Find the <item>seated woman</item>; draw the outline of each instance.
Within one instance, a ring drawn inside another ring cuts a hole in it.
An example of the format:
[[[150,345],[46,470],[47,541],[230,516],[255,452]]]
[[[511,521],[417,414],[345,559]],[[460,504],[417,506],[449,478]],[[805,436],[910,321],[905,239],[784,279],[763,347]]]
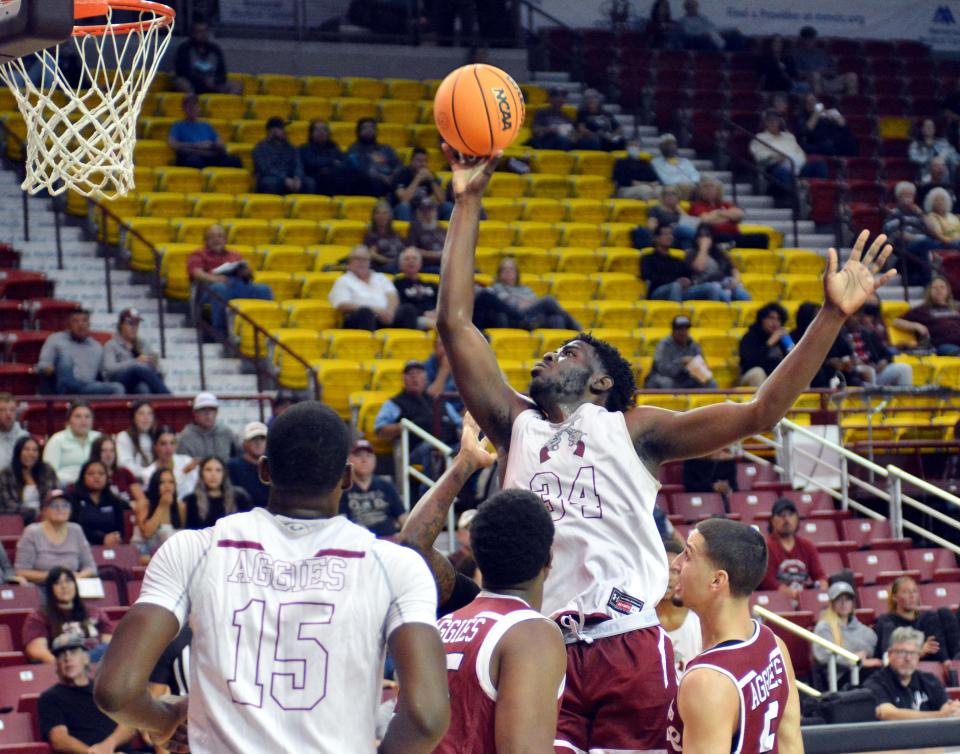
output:
[[[539,297],[528,287],[520,284],[520,277],[516,261],[513,257],[505,257],[500,263],[497,271],[496,282],[488,289],[514,312],[515,326],[530,330],[544,328],[580,330],[580,326],[572,316],[564,310],[552,296]]]
[[[100,461],[105,467],[107,474],[107,482],[111,492],[128,503],[135,501],[145,501],[144,492],[139,480],[132,471],[118,464],[117,453],[117,444],[113,437],[104,435],[94,441],[91,451],[91,460]]]
[[[93,412],[89,404],[84,401],[74,401],[68,408],[66,428],[49,436],[43,451],[43,460],[54,469],[60,484],[65,486],[76,482],[80,468],[89,457],[93,441],[100,436],[100,432],[92,429],[94,418]]]
[[[825,108],[814,93],[807,93],[802,100],[802,110],[798,120],[796,132],[799,143],[806,153],[827,156],[855,156],[858,152],[858,143],[841,113],[835,108]]]
[[[362,242],[370,250],[372,267],[378,272],[396,272],[399,255],[407,245],[403,237],[393,227],[393,211],[390,204],[385,200],[379,200],[372,211],[370,224]]]
[[[38,584],[43,582],[52,568],[59,566],[69,569],[78,577],[90,577],[98,575],[90,547],[80,526],[70,521],[72,505],[65,492],[56,488],[47,495],[41,508],[41,520],[25,527],[17,544],[14,566],[18,575],[30,582]]]
[[[122,543],[125,529],[125,514],[129,507],[124,500],[112,492],[108,484],[108,475],[104,463],[92,459],[83,465],[72,495],[73,508],[71,520],[80,525],[88,542],[92,544],[114,547]]]
[[[131,540],[138,548],[142,559],[148,560],[165,541],[182,527],[176,481],[173,470],[161,468],[151,476],[146,492],[145,500],[134,504],[137,525]]]
[[[42,585],[44,596],[44,607],[34,609],[25,619],[22,630],[22,641],[25,653],[32,662],[55,664],[55,659],[50,647],[54,638],[65,632],[82,636],[92,662],[98,661],[109,643],[114,630],[114,625],[105,612],[94,606],[87,606],[80,596],[75,574],[66,568],[56,567],[50,570]]]
[[[901,576],[894,580],[890,587],[887,599],[889,612],[881,615],[877,618],[874,628],[877,634],[876,657],[882,658],[888,648],[893,631],[897,628],[906,626],[922,631],[926,639],[921,649],[921,661],[939,661],[948,664],[951,658],[948,649],[947,635],[939,611],[920,610],[920,596],[916,581],[909,576]]]
[[[924,202],[925,219],[930,237],[937,241],[937,246],[945,248],[960,248],[960,218],[952,210],[952,199],[946,189],[939,187],[931,190],[927,195]]]
[[[960,159],[955,149],[945,138],[937,136],[937,129],[936,122],[931,118],[924,118],[913,130],[913,138],[910,144],[908,153],[909,159],[918,166],[920,183],[927,183],[931,181],[931,162],[939,157],[945,161],[952,176]]]
[[[702,224],[698,229],[694,249],[686,254],[686,263],[692,274],[691,281],[693,285],[709,284],[715,291],[714,299],[726,302],[751,300],[751,296],[741,283],[739,273],[734,266],[728,254],[718,246],[713,230],[708,224]]]
[[[855,612],[856,591],[847,581],[837,581],[828,588],[829,606],[821,612],[813,632],[861,657],[861,668],[882,668],[882,661],[874,657],[877,640],[876,633],[857,619]],[[817,668],[822,678],[826,678],[828,660],[832,653],[817,644],[813,644],[812,649]],[[838,688],[849,680],[852,663],[841,657],[837,657]]]
[[[138,479],[142,478],[143,470],[154,461],[153,452],[154,438],[157,430],[154,410],[151,404],[147,401],[140,400],[133,403],[130,410],[130,426],[118,434],[116,438],[118,464],[130,470]]]
[[[910,309],[901,317],[894,320],[892,325],[902,331],[913,333],[921,344],[929,343],[936,351],[938,355],[950,356],[960,354],[960,313],[954,300],[949,282],[943,276],[935,276],[927,288],[923,305]]]
[[[200,465],[200,477],[194,491],[183,498],[179,505],[179,516],[185,529],[201,529],[211,526],[222,517],[251,508],[250,500],[245,490],[233,486],[225,470],[223,463],[216,457],[206,457]]]
[[[623,149],[625,145],[625,138],[623,134],[623,128],[612,114],[606,111],[602,105],[602,98],[600,92],[594,89],[587,89],[583,94],[583,102],[578,110],[575,125],[577,136],[576,148],[584,150],[600,150],[609,151]]]
[[[153,448],[155,461],[143,470],[142,482],[148,482],[156,470],[163,468],[172,470],[175,476],[178,490],[193,489],[197,482],[199,461],[188,455],[176,453],[177,441],[177,435],[171,427],[163,426],[158,429]]]
[[[689,214],[698,219],[701,225],[706,225],[712,230],[714,238],[721,243],[733,242],[736,246],[744,248],[768,248],[769,240],[765,234],[760,233],[740,234],[739,224],[743,219],[745,211],[723,198],[723,185],[715,179],[709,177],[701,179],[696,195],[689,208]]]
[[[10,466],[0,471],[0,513],[13,513],[21,515],[27,524],[32,523],[39,513],[42,499],[57,485],[57,477],[52,467],[41,460],[41,451],[38,443],[30,434],[18,439],[14,445]]]
[[[787,318],[787,311],[777,303],[770,302],[757,311],[754,322],[741,339],[739,346],[739,354],[741,375],[739,386],[759,387],[785,357],[794,344],[785,325]]]

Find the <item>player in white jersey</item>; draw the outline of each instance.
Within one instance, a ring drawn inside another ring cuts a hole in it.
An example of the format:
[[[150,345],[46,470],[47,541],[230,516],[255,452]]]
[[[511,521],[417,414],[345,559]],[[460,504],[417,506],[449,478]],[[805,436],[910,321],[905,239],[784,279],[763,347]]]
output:
[[[453,171],[452,188],[456,202],[443,251],[437,324],[463,401],[506,463],[502,486],[529,489],[539,494],[553,515],[556,528],[554,567],[545,584],[543,608],[566,628],[569,664],[556,744],[560,752],[618,751],[622,753],[664,749],[667,711],[675,689],[671,652],[654,610],[667,585],[667,560],[652,517],[658,483],[655,475],[660,462],[702,456],[775,425],[809,384],[848,317],[895,272],[878,275],[891,251],[881,234],[866,251],[868,234],[861,234],[844,269],[838,271],[837,252],[831,248],[824,280],[825,304],[805,335],[749,402],[717,404],[682,413],[633,404],[635,385],[630,365],[612,346],[582,333],[533,368],[528,398],[509,387],[483,334],[473,324],[475,254],[482,196],[501,155],[468,163],[443,145]]]
[[[260,475],[271,487],[268,508],[228,516],[209,529],[179,532],[165,543],[148,566],[140,598],[118,627],[96,678],[96,701],[109,715],[166,740],[189,710],[189,744],[192,754],[299,751],[339,754],[377,751],[374,734],[385,649],[389,647],[402,689],[396,712],[378,752],[424,753],[432,751],[446,729],[449,718],[444,653],[435,624],[436,590],[427,566],[414,551],[380,540],[337,514],[341,492],[351,485],[352,469],[347,463],[348,430],[334,412],[314,401],[292,406],[271,424],[265,457],[260,460]],[[147,690],[148,676],[162,652],[188,619],[192,630],[189,703],[153,700]]]

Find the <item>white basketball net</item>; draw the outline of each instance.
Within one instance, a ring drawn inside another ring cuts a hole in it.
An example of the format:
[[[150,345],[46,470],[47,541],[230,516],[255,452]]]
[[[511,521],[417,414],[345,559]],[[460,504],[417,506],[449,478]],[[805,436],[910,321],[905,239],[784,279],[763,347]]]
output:
[[[103,34],[75,33],[71,41],[0,65],[0,79],[13,91],[27,126],[26,177],[21,187],[33,195],[44,190],[55,196],[70,188],[85,196],[113,197],[124,195],[134,188],[134,154],[137,120],[150,85],[171,38],[173,20],[151,10],[139,11],[140,29],[115,35],[112,11],[108,11]],[[75,70],[60,68],[69,62]]]

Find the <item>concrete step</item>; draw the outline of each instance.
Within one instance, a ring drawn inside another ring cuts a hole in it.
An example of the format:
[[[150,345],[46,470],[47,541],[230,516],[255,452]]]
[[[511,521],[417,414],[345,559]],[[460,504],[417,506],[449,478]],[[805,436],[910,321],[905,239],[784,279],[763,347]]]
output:
[[[791,210],[772,207],[767,207],[745,208],[745,216],[743,222],[750,223],[758,223],[769,224],[772,222],[790,222],[792,217]],[[742,201],[742,196],[737,198]]]
[[[540,85],[545,86],[570,83],[570,74],[566,72],[552,71],[538,71],[533,74],[531,82]]]

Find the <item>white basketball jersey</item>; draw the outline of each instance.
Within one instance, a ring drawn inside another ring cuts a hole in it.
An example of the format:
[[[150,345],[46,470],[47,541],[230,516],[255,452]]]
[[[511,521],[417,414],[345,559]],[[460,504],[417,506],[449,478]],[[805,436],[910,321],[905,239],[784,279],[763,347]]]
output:
[[[504,483],[505,488],[529,489],[540,496],[551,513],[556,527],[553,564],[544,586],[543,613],[552,616],[567,612],[621,617],[654,608],[668,588],[668,565],[665,550],[652,515],[659,484],[639,460],[622,414],[591,404],[582,404],[563,424],[551,424],[536,410],[523,411],[514,421]]]
[[[371,533],[340,516],[330,519],[306,520],[277,517],[260,508],[223,518],[209,529],[179,532],[163,545],[149,565],[138,602],[156,604],[173,611],[182,625],[188,620],[193,631],[190,674],[189,736],[193,754],[221,754],[225,752],[316,752],[333,754],[375,752],[375,717],[381,694],[382,665],[387,637],[400,625],[416,622],[436,626],[436,587],[422,558],[411,550],[376,539]]]

